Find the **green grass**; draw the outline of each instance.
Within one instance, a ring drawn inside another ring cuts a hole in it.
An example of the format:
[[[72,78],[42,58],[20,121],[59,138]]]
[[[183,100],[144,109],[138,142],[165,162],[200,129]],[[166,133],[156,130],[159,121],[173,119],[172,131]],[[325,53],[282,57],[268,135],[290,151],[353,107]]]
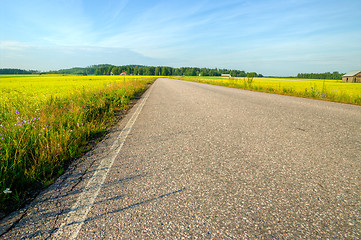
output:
[[[53,182],[56,177],[63,173],[70,160],[81,155],[88,150],[90,140],[100,136],[107,132],[115,117],[117,112],[128,107],[131,99],[142,93],[155,78],[121,77],[101,76],[76,77],[54,76],[22,76],[6,77],[0,76],[0,83],[0,210],[8,212],[19,206],[24,200],[29,192],[47,186]],[[8,187],[12,193],[3,193]]]
[[[255,78],[248,83],[247,78],[236,78],[206,77],[177,77],[177,79],[197,82],[228,87],[245,89],[249,90],[286,95],[309,98],[331,101],[350,104],[361,105],[361,83],[343,83],[337,80],[304,79],[269,78]]]

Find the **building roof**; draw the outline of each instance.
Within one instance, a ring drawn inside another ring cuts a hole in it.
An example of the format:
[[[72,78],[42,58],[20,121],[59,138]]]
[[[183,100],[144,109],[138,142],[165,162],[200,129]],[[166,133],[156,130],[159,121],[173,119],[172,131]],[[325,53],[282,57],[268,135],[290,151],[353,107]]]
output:
[[[357,71],[352,71],[347,73],[344,75],[342,76],[345,77],[350,77],[354,76],[359,73],[361,72],[360,70],[355,70]]]

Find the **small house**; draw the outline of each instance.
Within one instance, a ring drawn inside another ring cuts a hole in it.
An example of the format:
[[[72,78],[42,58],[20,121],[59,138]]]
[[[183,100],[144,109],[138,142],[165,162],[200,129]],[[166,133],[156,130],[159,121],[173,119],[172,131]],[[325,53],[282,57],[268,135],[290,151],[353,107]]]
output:
[[[227,77],[231,78],[231,74],[221,74],[221,77]]]
[[[342,76],[342,82],[359,83],[361,83],[361,71],[359,70],[355,71],[352,71]]]
[[[120,74],[121,75],[127,75],[127,72],[125,71]]]

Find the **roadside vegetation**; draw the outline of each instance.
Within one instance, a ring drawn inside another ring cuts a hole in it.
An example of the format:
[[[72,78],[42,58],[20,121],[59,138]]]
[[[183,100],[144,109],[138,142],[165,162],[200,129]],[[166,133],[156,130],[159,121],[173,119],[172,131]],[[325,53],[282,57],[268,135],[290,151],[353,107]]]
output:
[[[49,75],[41,76],[31,75],[13,76],[0,76],[0,212],[9,212],[20,206],[33,189],[40,189],[53,183],[56,177],[62,174],[71,160],[81,155],[89,149],[89,141],[93,141],[106,133],[119,112],[129,107],[132,99],[144,92],[148,85],[154,81],[155,77],[123,76],[67,76]]]
[[[313,79],[303,79],[293,78],[289,79],[285,78],[261,78],[255,77],[249,73],[247,77],[239,78],[204,77],[173,77],[176,79],[216,85],[249,90],[293,96],[317,99],[337,102],[350,104],[361,105],[361,83],[343,83],[339,80]]]

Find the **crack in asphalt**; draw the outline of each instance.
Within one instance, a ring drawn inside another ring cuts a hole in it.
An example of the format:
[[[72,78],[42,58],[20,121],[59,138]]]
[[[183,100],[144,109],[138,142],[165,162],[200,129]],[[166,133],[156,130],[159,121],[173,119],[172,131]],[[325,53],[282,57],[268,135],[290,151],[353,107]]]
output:
[[[22,219],[26,216],[29,209],[30,208],[26,208],[22,215],[15,221],[11,224],[9,228],[8,228],[0,234],[0,238],[1,237],[12,230]]]
[[[93,166],[97,159],[95,158],[87,168],[86,168],[78,179],[78,180],[64,196],[69,195],[79,184],[79,183],[83,181],[83,178],[85,174],[87,174],[89,169]],[[66,209],[65,208],[61,208],[61,210],[56,216],[56,218],[54,222],[52,230],[48,233],[50,235],[44,239],[48,239],[51,238],[54,233],[56,229],[56,225],[59,219],[59,216],[63,214],[64,213]],[[60,186],[64,183],[67,178],[64,178],[62,182],[58,185]],[[61,206],[61,201],[59,201],[58,202]],[[60,187],[56,189],[59,191]],[[76,169],[77,165],[73,168]],[[71,175],[73,174],[68,174]]]
[[[18,223],[28,214],[29,209],[31,209],[35,203],[33,202],[26,207],[24,211],[19,218],[12,223],[9,227],[0,234],[0,238],[1,237],[8,233],[14,228],[15,228]],[[78,179],[69,191],[68,190],[64,196],[65,196],[71,193],[76,187],[79,183],[83,181],[83,177],[94,164],[95,163],[97,159],[94,159],[90,164],[82,173]],[[71,176],[75,169],[77,169],[78,164],[77,164],[75,165],[74,165],[72,173],[67,174],[67,177],[62,176],[61,182],[59,182],[57,187],[55,191],[60,192],[60,189],[62,189],[64,184],[67,179],[68,181],[68,177]],[[56,225],[60,215],[62,215],[65,210],[66,209],[62,209],[56,216],[53,229],[55,228]],[[40,204],[48,200],[50,200],[46,198],[38,202],[36,202],[36,204]],[[55,231],[53,230],[49,233],[51,235],[45,238],[45,239],[49,239],[53,233]],[[40,192],[35,196],[35,200],[37,196],[38,197],[41,192]],[[61,205],[61,200],[57,202]],[[59,196],[56,197],[52,199],[55,199],[59,197]]]

